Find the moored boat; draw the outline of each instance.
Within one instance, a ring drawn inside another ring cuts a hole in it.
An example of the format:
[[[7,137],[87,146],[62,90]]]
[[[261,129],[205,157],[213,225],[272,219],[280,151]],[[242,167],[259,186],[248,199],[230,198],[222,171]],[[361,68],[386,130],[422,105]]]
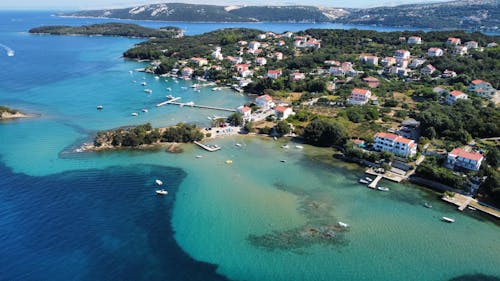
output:
[[[155,191],[157,195],[167,195],[168,193],[169,192],[164,189],[160,189]]]
[[[427,208],[432,208],[432,205],[430,203],[426,202],[424,202],[423,206]]]
[[[97,108],[97,110],[102,110],[103,108],[103,106],[102,105],[98,105]]]
[[[370,182],[371,182],[373,181],[374,180],[369,177],[365,177],[366,180]]]
[[[134,112],[130,114],[133,116],[138,116],[138,113]]]
[[[359,179],[359,183],[366,184],[370,183],[364,179]]]
[[[349,227],[349,224],[339,221],[338,224],[339,226],[345,228]]]
[[[380,191],[389,191],[389,188],[381,186],[378,186],[376,189]]]
[[[299,145],[294,146],[298,149],[303,149],[303,146]]]
[[[156,178],[155,183],[158,185],[163,185],[163,182],[161,180],[157,179]]]
[[[441,219],[442,221],[450,223],[454,223],[455,221],[454,219],[447,217],[443,216]]]

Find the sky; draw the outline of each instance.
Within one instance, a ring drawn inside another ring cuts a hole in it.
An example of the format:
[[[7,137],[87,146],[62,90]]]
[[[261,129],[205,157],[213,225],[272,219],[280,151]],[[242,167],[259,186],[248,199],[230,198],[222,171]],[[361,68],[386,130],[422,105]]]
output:
[[[242,0],[217,0],[213,1],[193,0],[126,0],[22,0],[18,1],[8,0],[0,0],[0,10],[8,10],[16,9],[29,10],[82,10],[108,8],[122,8],[145,4],[162,3],[183,3],[202,4],[225,5],[241,5]],[[244,0],[245,5],[308,5],[334,7],[361,8],[381,6],[392,6],[401,4],[416,3],[443,2],[450,0],[428,0],[424,1],[420,0],[354,0],[329,0],[262,0]]]

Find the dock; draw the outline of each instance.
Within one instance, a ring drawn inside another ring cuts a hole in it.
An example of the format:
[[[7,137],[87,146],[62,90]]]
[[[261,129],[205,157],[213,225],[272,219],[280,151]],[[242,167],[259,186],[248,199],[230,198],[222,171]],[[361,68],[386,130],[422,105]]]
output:
[[[206,150],[210,152],[214,152],[219,150],[222,148],[220,147],[215,145],[213,146],[209,146],[201,143],[197,141],[194,141],[195,144]]]
[[[384,174],[380,174],[380,173],[374,171],[373,168],[370,168],[366,170],[365,173],[374,176],[381,176],[385,179],[398,183],[404,180],[405,178],[404,176],[394,173],[390,171],[386,171]]]
[[[197,108],[208,109],[222,111],[232,112],[236,112],[238,110],[228,108],[212,106],[204,105],[198,105],[191,102],[192,103],[182,103],[173,101],[170,101],[165,103],[165,104],[169,104],[181,106],[181,107],[185,106]]]
[[[181,97],[177,97],[173,98],[164,102],[160,103],[159,103],[155,106],[159,107],[169,104],[170,104],[177,101],[181,99]]]
[[[367,186],[373,189],[375,189],[376,188],[378,183],[383,177],[383,175],[379,175],[381,174],[377,175],[376,179],[375,179]]]
[[[458,210],[462,211],[468,207],[469,206],[488,214],[499,219],[500,219],[500,211],[497,209],[491,208],[482,204],[472,197],[456,193],[455,192],[454,196],[450,196],[444,195],[442,198],[443,201],[453,204],[457,206],[458,206]]]

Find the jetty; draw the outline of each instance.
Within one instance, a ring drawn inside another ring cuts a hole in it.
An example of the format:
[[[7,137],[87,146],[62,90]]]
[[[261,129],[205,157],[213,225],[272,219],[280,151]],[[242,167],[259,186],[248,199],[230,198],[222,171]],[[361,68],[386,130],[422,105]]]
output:
[[[457,206],[458,206],[458,210],[462,211],[469,206],[497,218],[498,219],[500,219],[500,210],[487,206],[484,204],[469,196],[464,195],[456,193],[452,196],[443,195],[442,200],[444,201],[453,204]]]
[[[168,104],[177,105],[183,107],[183,106],[187,106],[197,108],[208,109],[222,111],[232,112],[236,112],[236,109],[233,109],[221,107],[212,106],[204,105],[199,105],[192,103],[194,102],[183,103],[172,101],[165,103]]]
[[[405,176],[400,175],[390,171],[384,171],[386,172],[382,174],[378,172],[376,172],[373,168],[369,168],[364,172],[367,174],[375,176],[378,178],[378,176],[381,176],[386,179],[391,181],[399,183],[405,179]]]
[[[177,101],[181,99],[181,97],[174,97],[176,98],[172,98],[169,100],[165,101],[161,103],[159,103],[155,106],[159,107],[169,104],[170,104]]]
[[[195,144],[206,150],[210,152],[214,152],[219,150],[222,148],[216,145],[206,145],[197,141],[194,141]]]
[[[373,189],[375,189],[376,188],[378,183],[383,177],[384,176],[380,174],[367,186]]]

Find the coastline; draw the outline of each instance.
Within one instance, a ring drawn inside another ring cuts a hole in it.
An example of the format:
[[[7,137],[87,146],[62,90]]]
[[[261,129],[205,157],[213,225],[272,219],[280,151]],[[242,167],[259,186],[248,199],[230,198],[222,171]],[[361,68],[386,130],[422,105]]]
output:
[[[28,114],[20,112],[17,112],[13,114],[11,113],[6,112],[2,112],[1,114],[0,112],[0,121],[6,120],[10,120],[24,118],[31,118],[38,117],[41,115],[35,114]]]

